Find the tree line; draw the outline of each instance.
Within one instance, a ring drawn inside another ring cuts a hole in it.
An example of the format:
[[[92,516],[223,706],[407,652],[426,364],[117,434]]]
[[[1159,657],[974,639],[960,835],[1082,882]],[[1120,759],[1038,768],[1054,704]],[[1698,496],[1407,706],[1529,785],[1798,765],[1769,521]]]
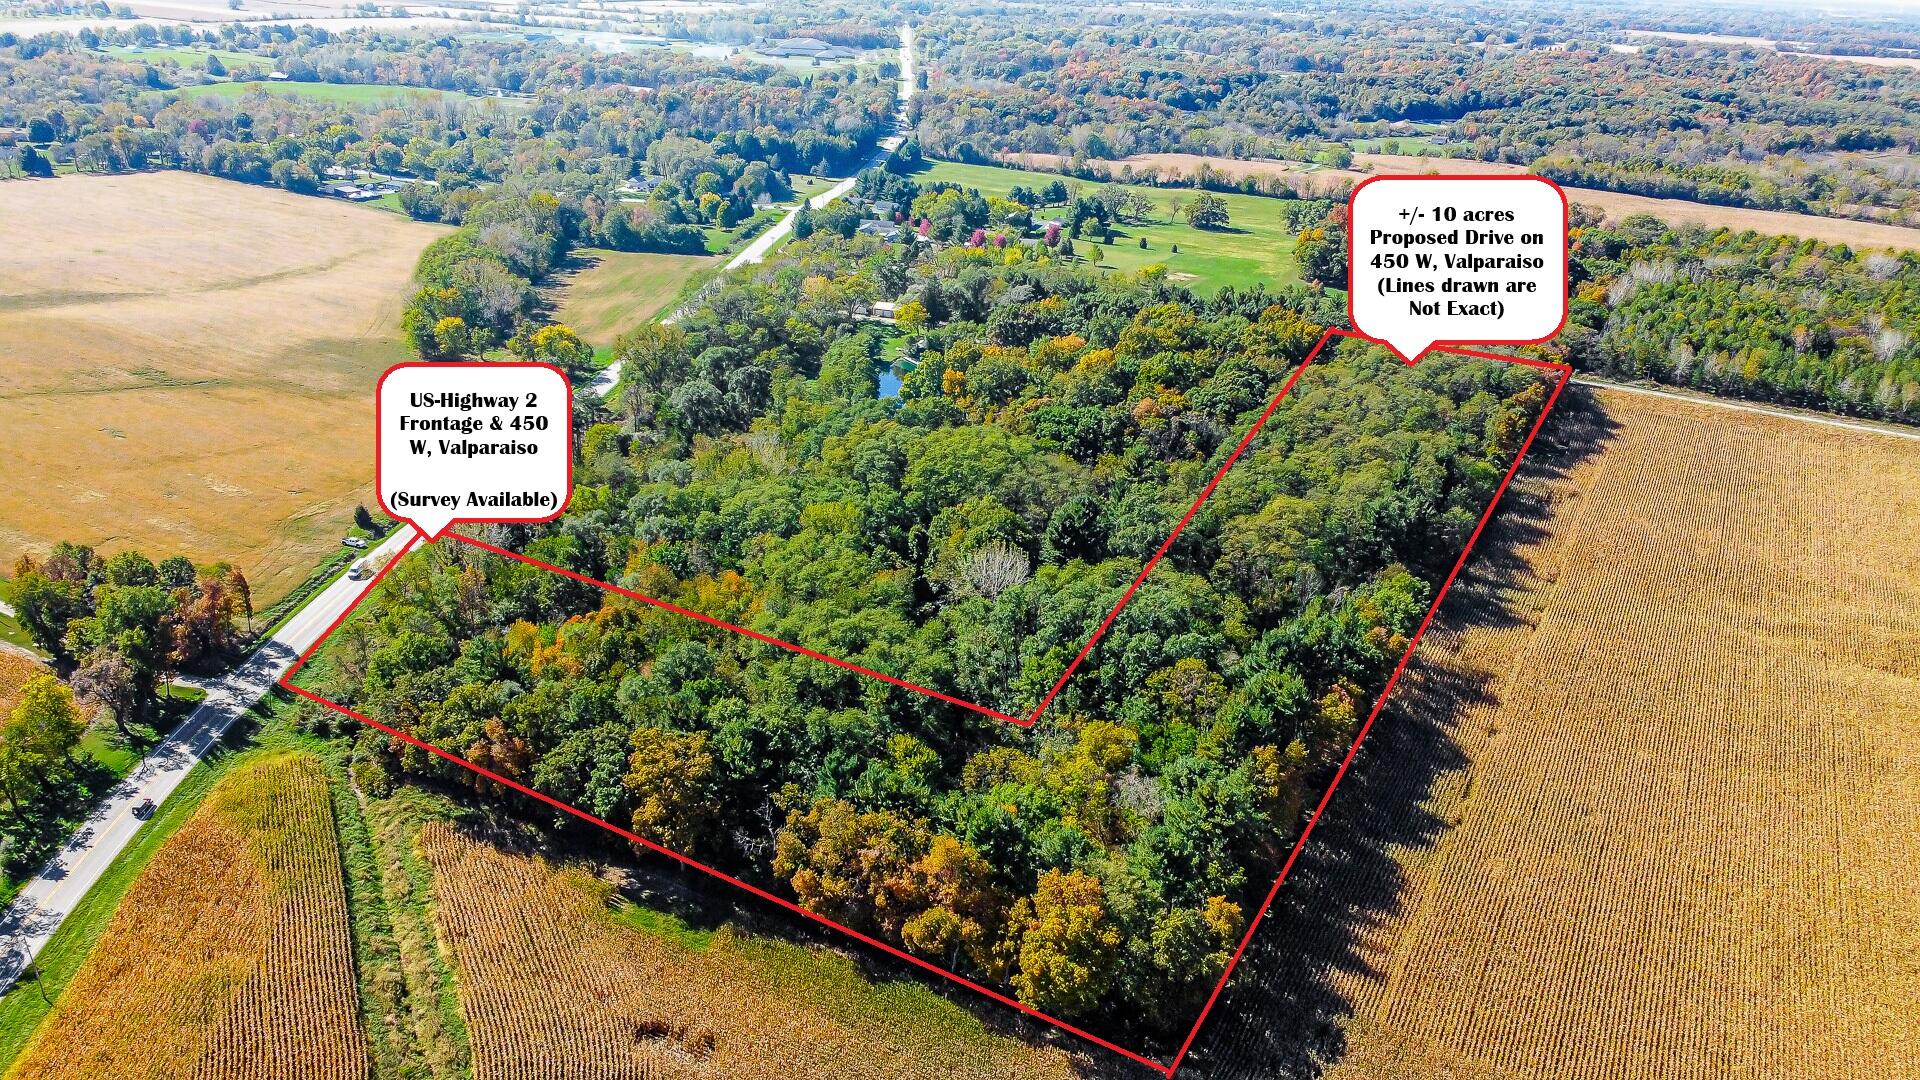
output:
[[[941,75],[915,103],[916,133],[930,155],[979,162],[1019,154],[1051,154],[1088,164],[1159,152],[1350,165],[1350,149],[1395,139],[1423,153],[1531,165],[1557,179],[1611,190],[1905,223],[1920,222],[1920,176],[1897,158],[1884,162],[1860,153],[1920,146],[1919,72],[1854,65],[1755,48],[1622,37],[1616,19],[1537,4],[1503,10],[1496,24],[1478,13],[1313,3],[1215,12],[1137,8],[1092,19],[1068,10],[930,12],[920,37]]]
[[[403,204],[414,217],[458,224],[487,187],[518,180],[574,200],[591,221],[593,240],[624,250],[701,250],[697,224],[733,225],[751,214],[757,197],[785,198],[791,172],[830,169],[863,153],[888,128],[894,87],[870,73],[843,68],[798,76],[767,67],[719,64],[677,54],[593,59],[558,44],[492,43],[368,32],[338,37],[316,30],[278,48],[276,63],[311,57],[338,81],[464,90],[501,89],[523,96],[505,101],[400,96],[390,103],[342,103],[262,90],[233,99],[165,94],[181,72],[91,51],[69,36],[53,35],[0,50],[0,125],[26,128],[31,143],[49,144],[46,153],[88,172],[179,168],[313,194],[333,175],[369,170],[419,181],[405,189]],[[649,173],[667,181],[644,198],[632,194],[629,183]]]
[[[1610,226],[1589,221],[1573,232],[1569,323],[1557,346],[1578,367],[1627,378],[1646,378],[1710,392],[1909,423],[1920,421],[1920,255],[1859,249],[1812,240],[1692,226],[1669,226],[1643,214]]]
[[[177,672],[203,669],[231,658],[253,615],[251,589],[242,570],[223,563],[201,568],[184,556],[170,556],[157,563],[133,549],[102,558],[91,546],[61,541],[43,558],[24,553],[13,566],[12,601],[19,621],[35,642],[63,665],[71,666],[73,687],[84,701],[106,711],[124,734],[150,717],[161,687]]]
[[[66,683],[50,673],[30,677],[10,716],[0,717],[0,862],[11,876],[45,857],[116,776],[94,756],[79,751],[91,717],[110,721],[123,741],[142,742],[154,737],[162,688],[179,672],[211,669],[233,658],[252,618],[251,590],[242,571],[223,564],[199,567],[184,556],[170,556],[157,563],[136,550],[103,557],[87,545],[61,541],[44,557],[23,554],[13,566],[12,601],[20,623],[67,677]]]
[[[316,678],[335,699],[509,776],[1065,1016],[1172,1026],[1205,996],[1283,852],[1302,796],[1352,734],[1545,397],[1537,373],[1513,366],[1442,358],[1410,371],[1376,352],[1345,346],[1318,365],[1134,598],[1034,730],[1022,730],[462,545],[436,545],[399,566],[329,644]],[[1255,290],[1199,298],[1158,274],[1100,278],[1041,246],[941,247],[817,233],[756,274],[718,286],[679,324],[636,329],[615,347],[624,375],[612,406],[581,429],[571,511],[554,525],[489,527],[487,538],[546,561],[1007,712],[1034,706],[1193,500],[1233,442],[1320,337],[1317,323]],[[877,298],[917,310],[917,361],[896,399],[879,398],[880,342],[853,314]],[[492,791],[490,784],[406,745],[364,733],[364,778],[415,773]]]

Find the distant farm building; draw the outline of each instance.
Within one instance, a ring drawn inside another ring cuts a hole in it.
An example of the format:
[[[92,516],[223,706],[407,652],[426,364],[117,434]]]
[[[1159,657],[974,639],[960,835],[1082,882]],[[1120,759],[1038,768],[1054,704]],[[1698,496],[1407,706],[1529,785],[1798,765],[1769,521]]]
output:
[[[763,41],[755,46],[755,51],[774,57],[793,57],[817,59],[855,59],[858,55],[856,50],[812,38],[803,37]]]

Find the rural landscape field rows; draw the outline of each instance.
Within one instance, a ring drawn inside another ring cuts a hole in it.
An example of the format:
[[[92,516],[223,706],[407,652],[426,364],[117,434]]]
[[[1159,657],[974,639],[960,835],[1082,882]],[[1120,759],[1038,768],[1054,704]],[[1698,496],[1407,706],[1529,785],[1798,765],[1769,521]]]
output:
[[[441,228],[360,207],[173,172],[6,185],[0,203],[7,222],[8,254],[0,277],[0,430],[10,433],[9,484],[0,487],[0,551],[41,551],[63,539],[227,559],[246,570],[262,608],[293,589],[337,543],[335,535],[368,491],[364,463],[372,437],[364,387],[386,366],[405,357],[397,325],[415,259]]]
[[[452,9],[339,0],[5,0],[0,23],[0,1080],[1920,1080],[1920,8],[1579,0],[1195,0],[1086,6],[1067,0],[458,0]]]
[[[104,933],[89,963],[6,1076],[10,1080],[175,1080],[355,1080],[368,1074],[340,861],[327,785],[317,760],[289,753],[265,757],[234,769],[154,859]]]
[[[1920,910],[1910,871],[1920,777],[1920,590],[1915,457],[1906,442],[1761,416],[1703,417],[1701,405],[1582,390],[1527,469],[1489,546],[1449,603],[1306,859],[1274,937],[1311,936],[1303,955],[1266,957],[1260,985],[1233,999],[1240,1008],[1298,1009],[1284,1028],[1302,1072],[1338,1057],[1334,1078],[1467,1077],[1913,1077]],[[1207,1054],[1225,1076],[1247,1075],[1269,1036],[1257,1013],[1223,1027]]]
[[[845,957],[806,957],[755,942],[730,928],[665,937],[619,923],[607,910],[608,887],[576,869],[566,870],[468,838],[443,823],[429,823],[419,834],[420,849],[432,867],[442,935],[453,953],[472,1042],[474,1080],[507,1080],[536,1074],[562,1080],[664,1080],[668,1078],[783,1077],[1065,1080],[1076,1075],[1074,1059],[1061,1051],[1024,1045],[985,1028],[979,1020],[907,983],[888,988],[868,986]]]

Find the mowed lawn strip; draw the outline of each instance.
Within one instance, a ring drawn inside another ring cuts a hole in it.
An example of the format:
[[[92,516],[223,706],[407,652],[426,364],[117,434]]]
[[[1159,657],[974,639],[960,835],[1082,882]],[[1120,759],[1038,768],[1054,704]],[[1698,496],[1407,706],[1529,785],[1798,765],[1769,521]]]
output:
[[[1157,218],[1152,223],[1116,225],[1113,245],[1094,245],[1091,234],[1074,243],[1077,251],[1085,258],[1098,246],[1102,264],[1124,272],[1163,264],[1173,278],[1207,294],[1225,286],[1278,288],[1301,281],[1293,257],[1295,233],[1288,225],[1288,211],[1297,204],[1289,200],[1225,193],[1231,223],[1225,230],[1196,230],[1174,214],[1174,203],[1188,204],[1200,193],[1193,190],[1135,186],[1156,206]],[[1035,190],[1059,178],[1059,174],[942,161],[931,163],[913,177],[920,183],[944,181],[979,190],[982,194],[1005,196],[1015,185]],[[1035,221],[1065,216],[1064,206],[1036,208]],[[1063,178],[1090,193],[1107,184]],[[1140,237],[1147,238],[1147,250],[1137,246]]]
[[[552,318],[574,329],[584,340],[600,349],[608,348],[619,335],[661,315],[695,278],[720,266],[717,259],[695,255],[620,252],[589,248],[576,251],[575,257],[587,264],[566,276],[555,294],[557,305]]]
[[[1412,139],[1371,140],[1378,143],[1399,142],[1401,149],[1417,152],[1392,154],[1362,150],[1357,143],[1353,168],[1339,169],[1294,161],[1237,159],[1178,153],[1141,154],[1118,160],[1092,160],[1086,164],[1114,175],[1126,170],[1167,181],[1186,180],[1203,166],[1225,179],[1279,178],[1304,195],[1341,198],[1355,184],[1374,176],[1441,174],[1526,175],[1526,166],[1425,153]],[[1580,187],[1563,187],[1570,204],[1591,206],[1612,222],[1643,213],[1673,225],[1690,225],[1813,239],[1857,248],[1885,248],[1897,251],[1920,250],[1920,230],[1884,223],[1645,196]],[[1006,159],[1043,170],[1068,160],[1051,154],[1008,155]]]
[[[230,71],[250,67],[266,71],[271,70],[275,62],[274,58],[263,55],[220,49],[165,45],[132,49],[116,47],[99,50],[106,58],[161,66],[170,64],[193,70],[204,70],[208,55],[216,56]]]

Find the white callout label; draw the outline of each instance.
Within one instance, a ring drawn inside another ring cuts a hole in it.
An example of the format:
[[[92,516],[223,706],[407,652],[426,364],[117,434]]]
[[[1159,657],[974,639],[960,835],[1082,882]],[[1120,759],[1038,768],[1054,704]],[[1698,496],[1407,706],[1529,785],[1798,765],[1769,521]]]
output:
[[[1410,363],[1435,344],[1532,344],[1555,336],[1567,315],[1567,202],[1556,184],[1533,176],[1464,176],[1460,177],[1383,177],[1367,180],[1356,188],[1349,203],[1350,317],[1357,332],[1387,345]]]
[[[377,487],[382,508],[391,516],[411,523],[429,540],[437,538],[454,522],[520,523],[553,520],[563,511],[571,493],[571,388],[563,372],[549,365],[530,363],[409,363],[390,368],[377,384]]]

